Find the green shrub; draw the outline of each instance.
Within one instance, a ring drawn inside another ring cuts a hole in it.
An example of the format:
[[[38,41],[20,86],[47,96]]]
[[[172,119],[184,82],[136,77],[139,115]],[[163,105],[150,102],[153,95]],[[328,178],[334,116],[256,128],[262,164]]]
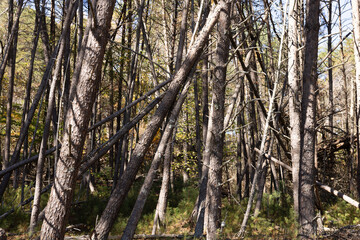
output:
[[[325,214],[324,219],[324,225],[327,227],[333,227],[338,228],[349,225],[353,225],[360,224],[360,209],[354,207],[350,205],[340,198],[335,204],[333,204],[326,206]]]

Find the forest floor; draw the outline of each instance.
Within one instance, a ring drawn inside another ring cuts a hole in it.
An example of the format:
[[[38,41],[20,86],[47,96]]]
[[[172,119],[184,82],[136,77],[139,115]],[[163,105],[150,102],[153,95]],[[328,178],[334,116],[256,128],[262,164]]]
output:
[[[285,239],[289,240],[296,239],[297,231],[297,225],[293,215],[291,195],[275,192],[263,194],[262,211],[258,217],[249,220],[247,233],[245,239],[267,240],[272,239],[281,240]],[[318,237],[318,239],[360,239],[360,209],[350,206],[344,201],[338,199],[325,192],[321,196],[324,201],[324,220],[323,224],[326,229],[326,234]],[[98,187],[98,193],[88,196],[84,193],[78,191],[77,204],[73,205],[69,219],[67,239],[80,239],[91,233],[97,216],[102,212],[108,196],[107,189]],[[167,210],[167,225],[165,235],[188,235],[193,233],[194,225],[190,218],[198,192],[194,185],[184,186],[175,184],[174,191],[169,193],[169,204]],[[247,199],[243,199],[238,204],[225,197],[222,202],[223,219],[226,224],[219,239],[232,239],[239,230],[239,224],[242,220],[244,209],[246,209]],[[30,205],[19,209],[6,218],[0,219],[0,227],[6,230],[9,240],[29,239],[27,233],[28,223],[30,219]],[[138,182],[129,194],[110,235],[116,239],[121,235],[126,226],[128,217],[131,212],[142,182]],[[150,235],[152,230],[152,222],[154,218],[154,212],[158,197],[157,193],[159,185],[150,196],[144,209],[142,217],[139,222],[136,234],[145,234]],[[9,190],[5,203],[8,208],[0,208],[0,214],[9,211],[12,204],[18,205],[19,197],[14,201],[14,196],[20,196],[20,190]],[[42,201],[44,208],[48,195],[43,195]]]
[[[328,231],[322,236],[317,239],[328,240],[356,240],[360,239],[360,224],[357,225],[351,225],[343,227],[339,229],[333,229]],[[165,238],[146,238],[148,237],[143,238],[139,237],[142,235],[136,235],[138,236],[134,238],[136,239],[179,239],[179,236],[183,236],[182,240],[183,239],[187,239],[189,238],[184,238],[184,235],[178,235],[175,237],[171,238],[171,235],[176,235],[174,234],[164,234]],[[29,237],[25,234],[21,235],[16,235],[15,233],[12,237],[10,233],[7,239],[12,240],[26,239]],[[70,240],[82,240],[89,239],[87,235],[82,235],[80,236],[66,236],[65,239]],[[122,237],[120,236],[112,236],[108,238],[111,239],[119,239]],[[290,239],[286,237],[285,237],[282,239]],[[251,237],[249,238],[248,237],[245,239],[252,239]],[[230,238],[226,238],[224,239],[228,239]]]
[[[351,225],[343,227],[339,229],[326,234],[322,239],[337,240],[346,240],[350,239],[350,240],[354,239],[358,240],[360,237],[360,226],[359,224],[357,225]]]

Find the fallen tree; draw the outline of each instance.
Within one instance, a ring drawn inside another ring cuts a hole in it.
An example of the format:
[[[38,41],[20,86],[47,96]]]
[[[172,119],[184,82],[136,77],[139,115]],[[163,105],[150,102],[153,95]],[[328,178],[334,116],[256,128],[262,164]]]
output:
[[[322,189],[342,199],[351,205],[355,207],[360,208],[360,203],[346,195],[334,189],[333,188],[318,181],[317,181],[314,183]],[[292,171],[292,170],[291,166],[288,165],[271,156],[268,154],[264,154],[265,157],[270,160],[276,163],[290,171]],[[257,148],[255,148],[255,151],[259,153],[260,153],[260,150]]]

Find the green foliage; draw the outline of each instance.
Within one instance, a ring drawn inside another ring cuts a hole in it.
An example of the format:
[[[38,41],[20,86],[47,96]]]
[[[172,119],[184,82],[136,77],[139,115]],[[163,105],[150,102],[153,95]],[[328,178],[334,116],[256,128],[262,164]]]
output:
[[[261,211],[258,217],[250,217],[246,231],[245,239],[295,239],[297,234],[296,230],[297,226],[294,219],[293,210],[291,206],[292,200],[290,196],[282,194],[279,192],[274,192],[271,194],[264,194],[263,198]],[[223,199],[222,219],[225,223],[225,227],[223,228],[221,233],[222,239],[233,238],[236,233],[240,230],[240,226],[247,206],[248,198],[242,200],[238,205],[233,202],[229,202],[227,199]]]
[[[283,239],[288,238],[292,239],[296,238],[297,232],[297,225],[294,216],[294,212],[292,206],[292,198],[288,195],[281,194],[280,192],[274,192],[271,194],[264,194],[262,204],[262,210],[260,214],[256,219],[252,217],[248,230],[248,238],[262,238],[266,237],[268,239]]]
[[[97,216],[100,216],[102,212],[105,208],[106,204],[107,203],[106,198],[100,198],[96,196],[90,195],[86,201],[80,201],[78,204],[74,204],[72,208],[70,217],[69,222],[71,224],[85,224],[87,227],[87,229],[83,229],[88,231],[92,230],[95,225],[96,220]]]
[[[0,216],[14,209],[14,212],[4,218],[0,219],[0,226],[7,231],[14,232],[25,232],[28,226],[30,219],[30,211],[29,206],[20,207],[21,199],[21,188],[15,189],[9,187],[4,195],[2,203],[0,207]],[[25,186],[24,191],[24,198],[25,200],[30,197],[30,191],[29,193],[30,186]]]
[[[349,225],[353,225],[360,224],[360,211],[359,209],[349,205],[349,204],[344,201],[340,199],[334,204],[328,205],[325,212],[324,225],[328,227],[333,227],[338,228]]]
[[[274,192],[271,194],[264,193],[261,211],[258,217],[250,217],[246,231],[245,239],[295,239],[297,234],[297,224],[294,217],[292,206],[292,199],[290,195],[279,192]],[[195,183],[191,183],[185,187],[180,179],[174,182],[174,189],[169,191],[169,200],[166,217],[166,229],[163,229],[163,233],[172,234],[191,234],[194,230],[194,225],[190,220],[191,213],[197,198],[198,190]],[[96,220],[101,214],[105,207],[112,187],[105,184],[105,175],[98,175],[97,179],[103,179],[96,182],[96,193],[90,194],[87,189],[77,189],[75,196],[74,203],[70,212],[69,224],[83,224],[87,227],[82,229],[82,234],[88,234],[93,230]],[[18,207],[21,199],[21,192],[20,188],[15,190],[11,188],[8,189],[0,209],[0,216],[14,207],[15,212],[0,220],[0,226],[9,232],[22,233],[26,233],[30,217],[30,206]],[[345,202],[340,200],[336,202],[330,202],[324,205],[325,213],[324,225],[327,227],[334,227],[338,228],[348,225],[360,224],[360,210],[350,206]],[[223,198],[222,203],[222,219],[225,223],[225,227],[219,231],[219,239],[226,239],[233,238],[235,234],[239,231],[248,200],[243,198],[241,202],[236,202],[232,199]],[[144,179],[139,177],[130,191],[122,206],[121,211],[110,234],[112,235],[121,235],[125,227]],[[152,191],[144,208],[142,216],[138,224],[136,232],[140,234],[151,234],[152,227],[155,209],[157,202],[161,181],[155,181]],[[41,195],[41,208],[45,207],[49,193]],[[30,186],[25,186],[25,200],[30,196]]]
[[[188,220],[193,209],[196,199],[198,193],[197,189],[192,186],[182,188],[180,181],[176,181],[174,188],[174,191],[169,191],[169,202],[166,215],[166,224],[167,226],[166,233],[174,233],[172,234],[186,233],[190,232],[190,225]],[[155,210],[158,198],[159,188],[158,183],[156,183],[144,207],[142,216],[138,224],[136,232],[143,234],[151,234]],[[117,235],[122,233],[126,226],[127,220],[130,214],[136,200],[138,192],[141,186],[142,182],[136,182],[134,187],[130,191],[126,199],[116,222],[111,232],[112,235]]]

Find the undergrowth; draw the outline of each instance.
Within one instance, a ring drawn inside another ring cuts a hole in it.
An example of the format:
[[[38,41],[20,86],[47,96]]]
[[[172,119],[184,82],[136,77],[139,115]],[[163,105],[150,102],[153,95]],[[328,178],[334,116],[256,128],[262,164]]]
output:
[[[255,218],[253,215],[249,220],[246,230],[246,239],[292,239],[296,238],[297,232],[297,226],[294,216],[292,206],[292,198],[287,194],[282,194],[278,191],[271,194],[264,194],[260,214]],[[195,225],[191,220],[190,216],[197,198],[198,190],[195,183],[184,187],[181,183],[175,183],[174,189],[169,192],[169,200],[166,218],[166,229],[162,229],[163,233],[172,234],[193,234]],[[90,193],[85,189],[77,189],[75,196],[69,219],[69,224],[81,224],[84,226],[78,234],[88,234],[92,232],[97,221],[105,207],[112,188],[105,184],[98,184],[96,192]],[[19,189],[15,190],[10,188],[7,191],[0,207],[0,216],[14,208],[14,212],[4,218],[0,219],[0,227],[5,229],[8,232],[19,234],[26,234],[30,218],[30,204],[19,208],[21,192]],[[344,201],[340,200],[333,202],[327,202],[323,198],[324,218],[324,226],[329,227],[338,228],[349,225],[360,224],[360,210],[351,206]],[[235,234],[239,231],[247,203],[247,199],[237,200],[227,198],[223,198],[222,203],[222,221],[226,225],[219,231],[220,239],[229,239],[234,238]],[[151,234],[155,209],[156,207],[161,181],[156,181],[152,191],[144,208],[143,213],[137,228],[136,233],[147,234]],[[126,225],[129,216],[136,200],[138,192],[143,181],[140,178],[134,185],[123,204],[119,215],[111,231],[111,235],[121,235]],[[49,194],[44,194],[41,199],[41,208],[45,207]],[[25,188],[25,199],[31,196],[29,186]]]

